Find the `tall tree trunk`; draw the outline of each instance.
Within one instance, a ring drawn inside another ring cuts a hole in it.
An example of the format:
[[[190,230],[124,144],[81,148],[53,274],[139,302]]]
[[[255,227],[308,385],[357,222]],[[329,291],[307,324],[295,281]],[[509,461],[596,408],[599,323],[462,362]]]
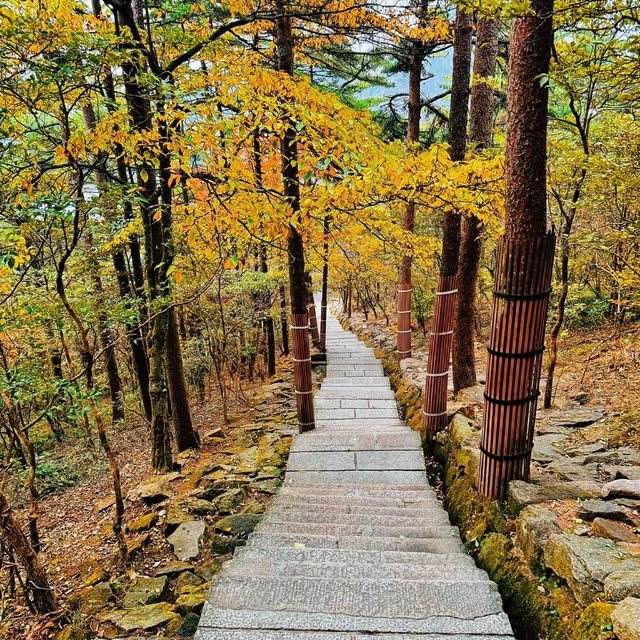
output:
[[[474,318],[479,266],[482,249],[480,237],[481,223],[475,215],[463,217],[461,224],[461,240],[458,270],[458,285],[459,293],[457,297],[453,351],[453,372],[454,392],[477,384],[475,361]],[[481,151],[491,145],[491,133],[493,93],[490,83],[486,81],[492,77],[495,71],[498,42],[498,22],[494,18],[480,17],[477,22],[473,73],[475,81],[471,89],[469,139],[477,151]]]
[[[199,436],[193,426],[189,399],[183,367],[182,351],[175,308],[171,307],[167,310],[168,316],[168,324],[166,358],[166,363],[168,387],[172,412],[171,417],[173,425],[176,444],[179,452],[192,448],[198,448],[200,444]]]
[[[320,337],[317,319],[311,272],[306,271],[306,276],[308,304],[309,330],[314,346],[319,347],[320,345]]]
[[[41,563],[36,552],[14,517],[5,495],[0,488],[0,533],[15,553],[26,572],[26,583],[31,591],[31,595],[37,612],[41,614],[51,613],[59,609],[57,600],[51,589],[45,569]]]
[[[322,281],[321,306],[320,335],[320,345],[322,352],[326,351],[326,333],[327,319],[328,297],[328,278],[329,256],[329,240],[330,224],[331,220],[330,216],[325,216],[323,223],[323,258]]]
[[[305,275],[305,259],[302,235],[294,225],[290,225],[287,244],[294,365],[294,383],[296,395],[298,424],[300,433],[311,430],[315,427],[313,403],[307,305],[307,285]],[[291,118],[286,117],[280,147],[284,195],[293,213],[300,218],[300,189],[297,166],[298,152],[295,125]],[[278,70],[293,77],[294,63],[293,45],[290,20],[285,14],[285,7],[282,0],[276,0],[276,10],[282,16],[276,19],[276,41]]]
[[[411,302],[412,282],[411,275],[412,265],[411,256],[403,255],[400,262],[397,295],[397,327],[396,350],[397,357],[399,360],[411,357]],[[409,61],[409,90],[407,132],[406,140],[410,148],[419,141],[419,137],[421,110],[421,76],[424,57],[422,42],[414,41],[411,45],[411,49]],[[406,231],[413,232],[415,221],[415,206],[414,202],[408,202],[401,216],[401,228]]]
[[[443,216],[442,254],[430,335],[423,408],[423,426],[428,433],[441,430],[447,426],[447,400],[448,374],[454,328],[455,307],[458,290],[457,279],[460,238],[460,216],[458,212],[447,209]],[[456,11],[451,92],[451,102],[449,118],[449,136],[450,156],[453,161],[464,161],[466,146],[471,56],[472,14],[459,4]]]
[[[508,77],[507,126],[505,157],[505,235],[499,240],[494,281],[495,289],[490,334],[479,466],[479,490],[487,497],[504,499],[510,481],[514,479],[528,480],[539,385],[549,288],[553,265],[554,236],[547,232],[546,199],[546,145],[548,90],[547,80],[552,42],[553,0],[532,0],[532,13],[511,22]]]
[[[288,323],[286,307],[287,307],[286,294],[285,286],[281,285],[279,289],[280,297],[280,306],[281,310],[280,317],[281,332],[282,338],[282,351],[284,355],[289,355],[289,344]]]

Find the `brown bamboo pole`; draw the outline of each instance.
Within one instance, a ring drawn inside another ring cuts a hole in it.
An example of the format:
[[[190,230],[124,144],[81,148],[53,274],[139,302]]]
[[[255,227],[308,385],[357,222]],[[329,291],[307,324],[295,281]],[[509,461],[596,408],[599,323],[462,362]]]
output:
[[[314,429],[315,425],[314,416],[309,337],[308,316],[304,314],[291,314],[292,323],[291,328],[293,351],[295,390],[299,429],[300,433]]]

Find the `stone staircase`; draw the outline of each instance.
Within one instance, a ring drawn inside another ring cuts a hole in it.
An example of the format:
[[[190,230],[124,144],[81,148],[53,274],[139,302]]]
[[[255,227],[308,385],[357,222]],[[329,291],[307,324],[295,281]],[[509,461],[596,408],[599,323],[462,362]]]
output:
[[[294,437],[283,487],[275,497],[259,526],[214,580],[195,640],[363,640],[367,637],[400,640],[412,638],[431,640],[514,640],[497,588],[464,551],[459,535],[427,482],[420,437],[401,422],[390,384],[373,352],[329,315],[327,330],[327,374],[315,398],[316,430]]]

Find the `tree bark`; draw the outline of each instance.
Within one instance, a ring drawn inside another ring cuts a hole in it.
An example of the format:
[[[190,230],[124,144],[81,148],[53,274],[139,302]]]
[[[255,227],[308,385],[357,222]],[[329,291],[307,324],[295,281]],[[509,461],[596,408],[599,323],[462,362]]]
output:
[[[396,353],[399,360],[411,357],[411,314],[412,282],[411,277],[412,263],[411,256],[403,255],[400,260],[397,296],[397,316]],[[413,41],[411,45],[409,60],[409,90],[407,132],[406,140],[410,148],[419,141],[420,120],[421,112],[421,77],[424,52],[421,41]],[[408,202],[401,216],[401,228],[406,231],[413,232],[415,221],[415,202]]]
[[[38,613],[42,614],[51,613],[59,609],[58,602],[50,587],[46,571],[40,561],[36,552],[14,517],[5,495],[0,488],[0,533],[15,553],[26,572],[26,582],[31,590],[32,598]]]
[[[553,265],[554,236],[547,233],[546,194],[546,141],[548,90],[547,79],[553,35],[552,26],[553,0],[532,0],[532,13],[512,21],[510,34],[505,162],[505,235],[499,240],[494,281],[495,290],[489,343],[479,467],[479,490],[485,497],[504,499],[509,482],[514,479],[528,480],[537,403],[549,288]]]
[[[480,237],[481,225],[477,217],[471,215],[464,218],[461,223],[461,240],[458,269],[458,286],[459,292],[457,297],[453,351],[453,372],[454,392],[477,384],[475,360],[474,319],[479,266],[482,249]],[[498,44],[498,23],[494,18],[480,17],[477,22],[475,52],[473,72],[475,81],[471,90],[469,136],[469,142],[475,146],[475,151],[481,151],[491,145],[491,132],[493,97],[493,91],[489,83],[484,81],[494,76]]]
[[[294,366],[294,381],[296,394],[298,423],[300,432],[311,430],[315,427],[311,381],[311,370],[307,304],[307,287],[305,275],[305,259],[302,235],[294,225],[290,225],[287,244]],[[300,218],[300,189],[297,166],[298,152],[295,125],[290,117],[286,117],[280,147],[283,184],[283,191],[293,213]],[[276,19],[276,42],[278,70],[293,77],[294,65],[293,45],[290,19],[285,14],[285,7],[282,0],[276,0],[276,11],[283,16]]]
[[[460,241],[460,214],[448,208],[443,215],[442,254],[429,344],[423,410],[423,426],[428,433],[444,429],[447,424],[447,381],[454,327],[456,297],[458,292],[457,277]],[[472,23],[472,13],[458,5],[456,12],[451,93],[451,102],[449,118],[449,135],[450,157],[455,162],[464,160],[466,147],[471,55]]]

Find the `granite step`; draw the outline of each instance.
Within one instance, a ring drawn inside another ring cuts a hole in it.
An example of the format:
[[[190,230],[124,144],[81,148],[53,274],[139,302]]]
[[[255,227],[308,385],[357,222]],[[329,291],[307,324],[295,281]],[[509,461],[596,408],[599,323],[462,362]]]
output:
[[[267,532],[256,531],[249,535],[247,545],[264,548],[281,547],[321,548],[334,549],[396,551],[404,551],[420,553],[451,553],[463,550],[462,544],[458,537],[426,539],[411,539],[379,536],[373,537],[353,536],[316,535],[303,533]]]
[[[370,634],[346,632],[291,631],[271,630],[267,629],[259,630],[233,629],[209,629],[201,628],[193,640],[339,640],[475,640],[508,640],[513,638],[505,635],[449,634],[396,634],[378,633]]]
[[[420,512],[413,510],[407,515],[391,514],[383,514],[339,512],[334,509],[322,511],[306,510],[272,506],[261,522],[278,522],[282,523],[297,522],[303,522],[311,524],[326,524],[364,526],[390,526],[403,527],[410,526],[423,527],[437,525],[449,526],[450,522],[447,514],[435,509]]]

